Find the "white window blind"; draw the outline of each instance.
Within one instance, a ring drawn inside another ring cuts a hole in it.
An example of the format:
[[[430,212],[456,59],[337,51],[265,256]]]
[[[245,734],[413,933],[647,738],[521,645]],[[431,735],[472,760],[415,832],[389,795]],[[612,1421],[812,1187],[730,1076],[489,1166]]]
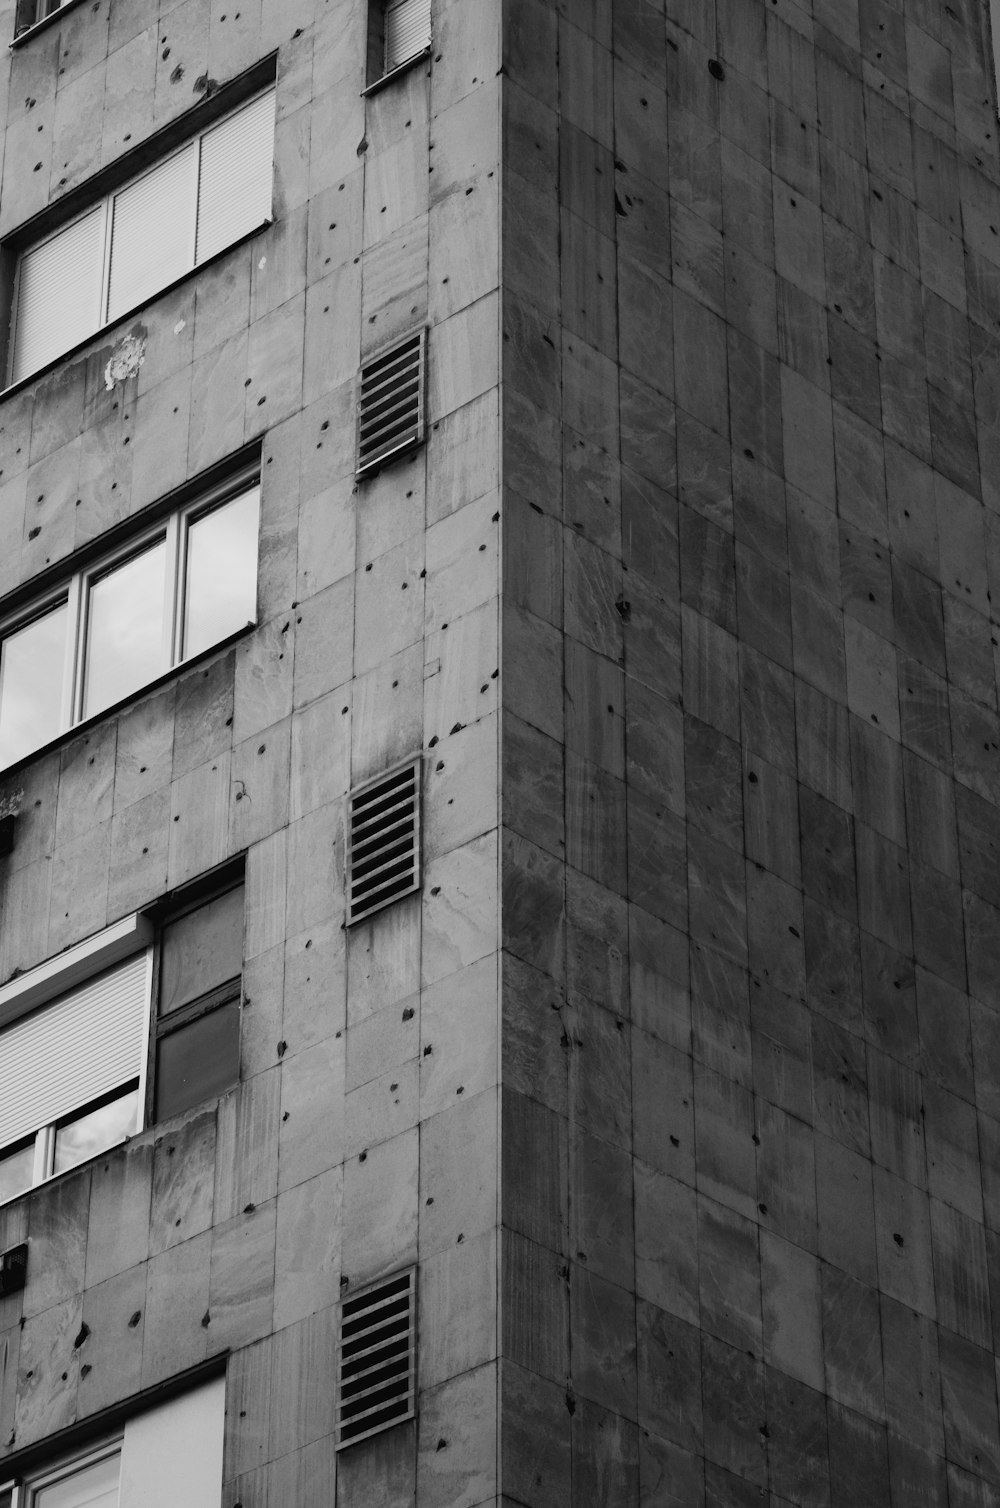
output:
[[[275,92],[273,88],[254,98],[69,225],[20,254],[9,381],[19,381],[149,299],[199,264],[264,224],[271,217]]]
[[[119,1505],[128,1508],[219,1508],[222,1496],[225,1381],[220,1377],[144,1414],[137,1415],[126,1423],[123,1443]]]
[[[201,263],[232,242],[259,226],[270,217],[272,208],[273,144],[275,117],[275,92],[271,90],[213,128],[201,138],[201,152],[196,261]]]
[[[431,0],[390,0],[385,13],[385,69],[388,73],[428,47],[431,41]]]
[[[144,1064],[149,1007],[147,954],[142,952],[21,1020],[0,1035],[0,1147],[14,1143],[132,1079],[140,1079]]]
[[[17,310],[11,378],[13,382],[37,369],[85,338],[100,325],[106,211],[103,203],[21,256],[18,275]]]
[[[114,320],[178,278],[192,266],[195,231],[195,184],[198,145],[195,141],[114,196],[112,216],[110,283],[107,320]]]

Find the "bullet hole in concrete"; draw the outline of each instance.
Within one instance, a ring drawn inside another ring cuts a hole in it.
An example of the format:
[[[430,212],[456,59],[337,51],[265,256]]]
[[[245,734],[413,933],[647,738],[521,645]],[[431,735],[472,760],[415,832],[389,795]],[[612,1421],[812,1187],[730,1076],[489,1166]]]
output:
[[[758,1203],[758,1209],[761,1214],[765,1216],[767,1215],[768,1211],[767,1207],[765,1203]]]
[[[575,1414],[576,1410],[576,1402],[571,1394],[567,1393],[565,1398],[567,1410],[571,1416]]]
[[[38,537],[41,532],[40,526],[36,526],[29,531],[28,536],[29,540],[32,540]]]
[[[90,1328],[84,1321],[73,1343],[73,1349],[79,1349],[86,1341],[91,1333]]]
[[[285,1122],[289,1119],[290,1113],[287,1109],[282,1116],[282,1121]]]
[[[465,725],[460,722],[451,727],[450,736],[454,735],[463,730]]]
[[[372,569],[372,563],[366,563],[365,570],[366,572],[370,572]]]
[[[428,742],[428,747],[431,748],[435,747],[439,741],[438,735],[434,735]]]
[[[413,1007],[408,1007],[403,1010],[401,1018],[404,1022],[413,1019],[415,1013]]]
[[[226,720],[225,724],[227,727],[232,725],[233,721],[233,717],[231,714]]]
[[[726,76],[724,68],[718,60],[713,58],[708,61],[708,71],[713,78],[720,82],[724,81]]]
[[[135,1329],[141,1321],[141,1310],[136,1310],[131,1316],[128,1322],[128,1327],[131,1329]]]
[[[87,1377],[92,1369],[90,1364],[83,1363],[80,1368],[80,1374],[82,1380]]]
[[[276,1051],[279,1059],[282,1058],[287,1050],[287,1043],[284,1039],[278,1042]]]
[[[367,1151],[362,1151],[359,1155],[359,1163],[364,1163],[367,1158]]]
[[[424,1057],[432,1055],[433,1049],[432,1044],[428,1044],[423,1051],[423,1055]]]
[[[434,1203],[434,1196],[429,1196],[425,1202],[426,1206],[432,1206]]]
[[[459,1233],[456,1239],[456,1244],[462,1244],[464,1241],[464,1233]]]
[[[255,1212],[256,1207],[253,1202],[250,1202],[244,1207],[243,1212],[245,1214],[251,1214]]]
[[[448,1443],[446,1439],[440,1438],[437,1443],[436,1447],[436,1451],[439,1451],[443,1449],[447,1448]]]
[[[464,1086],[459,1086],[456,1090],[456,1095],[460,1096],[464,1094]]]
[[[207,1329],[211,1322],[210,1311],[206,1310],[201,1320],[201,1327]]]
[[[893,1239],[894,1243],[901,1248],[904,1246],[904,1237],[899,1233],[893,1233]]]

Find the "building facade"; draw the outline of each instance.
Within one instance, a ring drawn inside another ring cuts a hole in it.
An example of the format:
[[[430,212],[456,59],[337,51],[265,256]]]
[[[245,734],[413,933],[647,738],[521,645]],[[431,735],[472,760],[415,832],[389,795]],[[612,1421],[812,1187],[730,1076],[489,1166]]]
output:
[[[995,1327],[1000,1321],[1000,725],[993,592],[1000,589],[1000,153],[986,0],[400,0],[0,0],[0,295],[5,383],[0,414],[0,1506],[167,1505],[287,1508],[745,1508],[984,1508],[1000,1499]]]

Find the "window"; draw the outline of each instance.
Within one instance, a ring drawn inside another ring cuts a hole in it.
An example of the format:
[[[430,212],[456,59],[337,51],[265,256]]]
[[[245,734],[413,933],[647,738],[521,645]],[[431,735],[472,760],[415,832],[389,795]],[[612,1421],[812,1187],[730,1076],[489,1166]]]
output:
[[[153,1119],[164,1120],[230,1088],[238,1081],[244,899],[243,879],[231,870],[211,889],[142,915],[136,914],[0,988],[0,1204],[106,1150],[144,1128],[152,1099]],[[152,1054],[149,1045],[154,978],[157,982]],[[147,1093],[147,1064],[153,1060],[153,1095]]]
[[[121,1428],[85,1449],[69,1453],[54,1462],[30,1468],[12,1482],[0,1485],[0,1508],[178,1508],[220,1508],[222,1485],[225,1382],[217,1377],[158,1406],[127,1418]]]
[[[369,55],[369,86],[380,83],[411,62],[427,53],[431,44],[431,0],[373,0],[370,16]]]
[[[54,961],[62,970],[46,964],[21,976],[0,990],[0,1021],[8,1023],[0,1034],[0,1201],[7,1200],[107,1149],[139,1129],[143,1121],[152,958],[150,925],[136,915]],[[94,973],[82,982],[74,981],[88,966]],[[124,946],[131,950],[125,959],[118,958]]]
[[[15,37],[61,9],[69,0],[17,0],[17,7],[15,25]]]
[[[129,540],[122,547],[70,576],[45,596],[0,625],[0,768],[10,765],[77,724],[125,699],[159,676],[252,623],[255,617],[260,490],[256,471],[245,472]]]
[[[17,266],[8,381],[16,383],[147,301],[182,276],[271,219],[275,93],[273,87],[244,104],[156,164],[21,253]]]
[[[162,929],[159,958],[159,985],[156,1030],[155,1118],[162,1121],[230,1088],[239,1078],[240,1013],[243,942],[244,888],[241,884],[173,913]]]

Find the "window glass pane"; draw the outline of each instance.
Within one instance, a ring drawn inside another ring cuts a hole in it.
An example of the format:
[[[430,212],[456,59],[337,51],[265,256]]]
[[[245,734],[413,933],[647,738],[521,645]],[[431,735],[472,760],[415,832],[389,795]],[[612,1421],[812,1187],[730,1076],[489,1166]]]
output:
[[[114,569],[94,583],[89,591],[85,679],[84,718],[121,700],[165,670],[163,642],[165,545],[162,541]]]
[[[120,1470],[120,1451],[73,1473],[52,1484],[38,1488],[30,1497],[31,1508],[117,1508]]]
[[[159,1013],[162,1017],[242,974],[244,902],[244,887],[240,885],[206,903],[165,927],[161,956]]]
[[[111,1102],[81,1115],[56,1130],[54,1172],[61,1173],[119,1143],[136,1130],[138,1106],[138,1088],[133,1088]]]
[[[120,192],[114,199],[108,319],[113,320],[141,304],[188,271],[194,264],[195,211],[197,172],[197,142],[193,143]]]
[[[238,1081],[239,1073],[239,1005],[234,1002],[211,1011],[161,1038],[158,1044],[156,1072],[156,1119],[162,1119],[181,1112],[225,1091]]]
[[[6,637],[0,646],[0,766],[7,765],[59,734],[68,616],[68,607],[64,603]]]
[[[259,487],[255,488],[195,520],[188,529],[185,604],[184,657],[192,656],[254,620],[256,613]]]
[[[0,1202],[13,1198],[31,1186],[33,1180],[34,1140],[14,1150],[0,1154]]]

